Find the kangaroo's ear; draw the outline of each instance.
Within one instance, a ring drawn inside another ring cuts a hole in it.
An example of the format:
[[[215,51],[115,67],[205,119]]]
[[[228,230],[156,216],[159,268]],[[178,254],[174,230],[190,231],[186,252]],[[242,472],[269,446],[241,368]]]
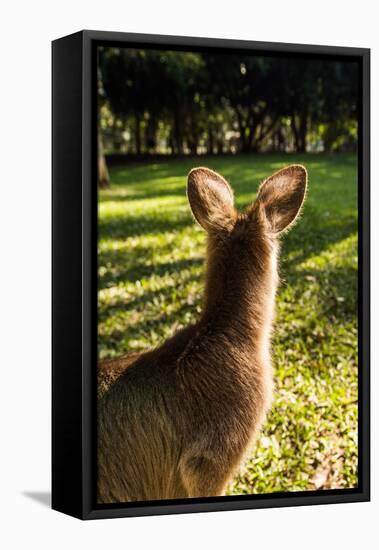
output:
[[[278,234],[287,229],[294,223],[301,209],[305,197],[307,186],[307,171],[302,165],[292,165],[278,171],[262,183],[259,189],[257,198],[255,203],[263,208],[267,221],[272,232]]]
[[[192,169],[188,176],[187,193],[188,199],[194,216],[198,223],[208,232],[224,230],[230,231],[233,228],[236,217],[236,212],[234,208],[234,203],[233,192],[230,186],[224,178],[215,172],[206,168],[200,167]]]

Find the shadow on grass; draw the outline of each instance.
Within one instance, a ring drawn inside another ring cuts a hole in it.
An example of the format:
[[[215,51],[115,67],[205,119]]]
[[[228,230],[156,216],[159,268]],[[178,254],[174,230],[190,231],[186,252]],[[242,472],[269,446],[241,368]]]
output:
[[[322,252],[344,240],[357,232],[357,221],[351,218],[346,220],[342,218],[341,220],[334,220],[326,224],[320,225],[312,224],[311,220],[302,219],[296,227],[287,235],[282,239],[281,260],[282,268],[287,272],[293,271],[294,267],[311,257],[320,255]]]
[[[332,220],[328,223],[320,224],[315,220],[311,220],[309,215],[307,220],[303,219],[294,230],[283,238],[281,257],[282,271],[286,274],[291,272],[294,267],[314,255],[318,255],[330,247],[345,239],[357,231],[357,223],[355,219],[342,220]],[[140,246],[133,248],[133,266],[130,266],[130,259],[126,250],[109,250],[101,252],[100,265],[109,265],[113,266],[109,273],[100,279],[102,287],[112,282],[118,282],[122,280],[134,282],[144,277],[148,277],[154,274],[161,275],[195,265],[201,265],[205,258],[205,247],[203,259],[191,259],[153,265],[148,265],[151,260],[151,245]],[[142,226],[140,222],[134,224],[124,220],[118,220],[103,224],[100,230],[100,237],[106,229],[107,239],[117,238],[119,239],[146,234],[153,234],[174,229],[178,230],[193,224],[193,220],[189,218],[178,221],[166,221],[148,217]]]
[[[305,282],[300,286],[300,293],[307,285],[307,281],[315,281],[319,287],[317,312],[319,316],[327,319],[332,323],[337,323],[339,319],[349,322],[357,319],[358,309],[357,295],[358,291],[358,273],[356,269],[344,266],[345,267],[332,267],[325,270],[305,270],[299,271],[287,281],[291,283],[302,278]]]
[[[285,319],[279,322],[283,323],[285,330],[282,337],[277,331],[278,343],[285,344],[290,336],[291,342],[302,342],[307,348],[307,354],[312,355],[313,349],[316,358],[323,341],[330,340],[330,335],[320,330],[320,323],[327,326],[338,339],[338,323],[347,323],[354,322],[357,318],[357,271],[351,267],[334,267],[325,271],[311,270],[304,270],[296,273],[296,279],[302,281],[295,289],[294,302],[297,308],[299,303],[303,302],[305,310],[309,310],[310,306],[303,295],[307,288],[309,278],[319,286],[312,291],[318,293],[317,307],[312,303],[312,311],[313,321],[309,319],[306,325],[290,326]],[[160,336],[162,342],[167,335],[167,329],[172,328],[170,335],[177,330],[176,324],[182,326],[188,324],[188,316],[185,320],[185,314],[191,313],[191,322],[195,322],[199,316],[195,309],[202,297],[198,296],[195,304],[189,304],[184,301],[178,309],[169,314],[157,311],[153,317],[149,311],[146,318],[134,323],[125,322],[124,329],[117,328],[104,335],[99,335],[99,345],[101,349],[117,350],[123,352],[128,351],[127,346],[120,346],[127,336],[128,341],[143,337],[149,341],[152,332]],[[134,311],[141,315],[149,303],[153,302],[155,295],[169,303],[173,288],[167,287],[158,291],[147,292],[129,302],[117,301],[108,306],[102,306],[100,310],[100,322],[106,320],[118,311]]]
[[[238,195],[250,194],[253,200],[260,183],[274,171],[291,163],[303,163],[310,170],[310,181],[314,180],[318,185],[335,181],[339,182],[343,176],[341,172],[335,169],[354,168],[356,164],[355,156],[341,155],[320,156],[307,154],[265,155],[241,155],[237,157],[217,157],[207,156],[180,160],[176,161],[138,164],[134,163],[111,167],[111,180],[114,187],[100,195],[100,202],[151,199],[159,197],[175,196],[186,197],[186,181],[188,172],[195,166],[206,166],[219,172],[229,180],[235,190],[237,201]]]
[[[125,324],[125,328],[115,328],[105,334],[98,333],[98,348],[104,350],[112,350],[116,349],[118,354],[131,351],[127,345],[121,345],[125,340],[126,342],[139,339],[143,337],[151,343],[147,348],[154,347],[151,338],[151,333],[158,337],[161,343],[165,340],[167,332],[169,330],[169,336],[173,335],[180,327],[189,324],[185,320],[185,314],[194,310],[193,306],[183,302],[182,306],[169,314],[160,312],[156,314],[154,318],[147,318],[132,324]]]
[[[144,278],[148,278],[153,275],[158,276],[163,276],[167,274],[176,274],[180,271],[196,266],[200,266],[203,260],[195,259],[180,260],[153,265],[146,264],[146,258],[139,256],[132,266],[121,268],[122,262],[120,259],[120,252],[114,251],[102,252],[102,263],[108,264],[109,263],[113,266],[120,266],[117,268],[113,268],[111,272],[107,273],[99,278],[99,288],[105,288],[111,283],[117,283],[121,281],[135,282]]]
[[[159,218],[159,212],[152,214],[145,214],[142,216],[132,216],[129,214],[123,218],[100,220],[98,225],[99,233],[99,239],[103,240],[124,239],[150,234],[157,234],[165,232],[171,232],[182,229],[191,225],[194,223],[190,216],[189,211],[187,216],[180,215],[168,219],[167,216],[163,218]]]
[[[112,180],[118,186],[103,193],[100,201],[131,201],[173,196],[185,197],[185,174],[197,161],[218,171],[230,180],[236,192],[239,207],[245,206],[252,200],[260,182],[279,167],[292,162],[301,162],[309,167],[311,187],[302,218],[293,230],[283,237],[281,259],[281,274],[288,284],[302,292],[309,288],[310,284],[298,282],[300,277],[320,278],[325,291],[320,293],[319,315],[334,319],[352,319],[356,314],[356,296],[357,274],[354,269],[331,268],[320,271],[296,270],[297,266],[312,256],[318,256],[324,251],[357,232],[355,208],[356,189],[353,170],[356,165],[355,157],[343,155],[336,157],[302,155],[274,156],[259,155],[259,164],[257,157],[247,156],[236,159],[211,157],[150,164],[116,167],[112,169]],[[101,288],[124,281],[132,282],[153,276],[176,275],[183,270],[201,266],[203,259],[188,259],[152,265],[152,261],[158,252],[147,242],[133,247],[129,253],[125,250],[108,250],[101,253],[100,264],[109,268],[99,281]],[[158,205],[156,210],[109,219],[99,221],[99,237],[105,241],[171,233],[193,227],[189,206],[187,212],[173,208],[168,211]],[[101,307],[101,318],[105,319],[121,308],[131,311],[143,308],[158,295],[168,299],[174,289],[169,285],[163,289],[146,293],[126,304],[117,299],[112,304]],[[154,327],[162,327],[178,317],[180,313],[176,312],[173,317],[148,321]],[[130,329],[137,338],[145,324],[141,323],[133,327],[125,326],[129,336]],[[158,250],[168,255],[173,244],[165,244]],[[198,273],[190,273],[185,282],[197,281],[199,277]],[[181,287],[181,279],[179,275],[177,289]],[[123,337],[121,330],[117,341]],[[338,298],[347,298],[342,303]],[[343,172],[348,167],[349,173]],[[348,183],[345,187],[345,176]],[[203,252],[205,259],[205,246]]]

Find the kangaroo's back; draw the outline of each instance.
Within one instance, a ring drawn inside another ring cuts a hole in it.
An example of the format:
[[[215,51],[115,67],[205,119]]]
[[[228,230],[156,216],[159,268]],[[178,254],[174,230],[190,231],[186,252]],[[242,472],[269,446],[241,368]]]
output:
[[[303,201],[307,182],[305,168],[295,165],[278,172],[262,184],[255,202],[243,215],[235,211],[231,187],[221,176],[204,168],[194,170],[189,174],[188,197],[195,218],[208,234],[207,264],[203,312],[198,322],[181,330],[157,349],[131,358],[120,358],[102,366],[103,371],[113,372],[108,389],[98,402],[98,502],[103,503],[222,495],[261,426],[271,402],[273,385],[270,358],[270,336],[277,282],[278,235],[294,223]]]
[[[178,468],[181,447],[180,440],[184,431],[178,411],[183,400],[178,383],[176,372],[177,361],[190,340],[195,327],[188,327],[178,333],[158,349],[142,354],[126,365],[124,361],[113,363],[111,367],[114,380],[98,402],[98,501],[104,503],[172,498],[178,498],[188,496],[181,484]]]

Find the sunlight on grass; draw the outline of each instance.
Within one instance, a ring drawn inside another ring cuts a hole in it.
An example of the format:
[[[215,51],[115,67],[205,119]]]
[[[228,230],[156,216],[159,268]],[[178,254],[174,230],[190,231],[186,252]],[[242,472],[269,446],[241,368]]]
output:
[[[281,269],[282,283],[278,293],[276,322],[272,349],[276,386],[274,404],[263,431],[244,468],[230,490],[231,494],[355,487],[357,483],[357,184],[356,158],[352,155],[329,156],[325,155],[253,155],[238,157],[200,159],[199,163],[218,171],[231,181],[239,209],[253,201],[260,182],[274,171],[292,162],[305,164],[309,172],[309,191],[302,218],[294,229],[283,239]],[[158,345],[176,330],[195,320],[201,311],[202,279],[206,237],[191,217],[186,196],[186,173],[197,164],[191,158],[115,167],[111,171],[112,188],[100,191],[99,212],[99,357],[105,358]]]

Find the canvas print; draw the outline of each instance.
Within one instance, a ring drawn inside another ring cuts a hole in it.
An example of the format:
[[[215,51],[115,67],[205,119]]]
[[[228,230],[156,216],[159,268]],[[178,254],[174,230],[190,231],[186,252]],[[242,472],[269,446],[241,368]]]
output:
[[[97,312],[97,503],[101,505],[181,499],[198,499],[358,488],[358,209],[359,68],[356,60],[329,56],[277,54],[252,51],[98,45],[97,50],[97,158],[98,173]]]

